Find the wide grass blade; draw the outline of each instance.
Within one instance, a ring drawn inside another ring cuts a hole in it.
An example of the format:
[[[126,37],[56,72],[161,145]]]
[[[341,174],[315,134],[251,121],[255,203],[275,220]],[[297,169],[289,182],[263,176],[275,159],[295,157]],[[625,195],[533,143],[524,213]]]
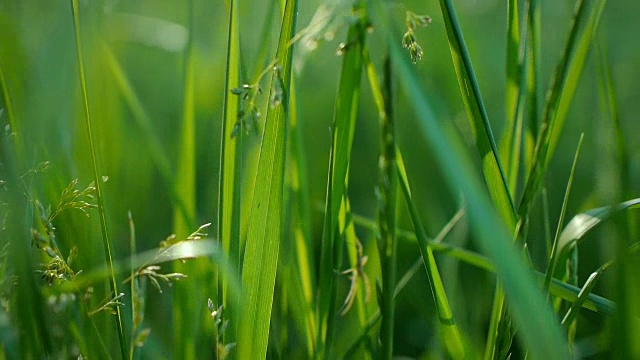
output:
[[[485,193],[459,137],[456,136],[451,124],[439,122],[431,115],[431,109],[410,65],[401,52],[397,39],[401,38],[391,27],[386,8],[381,1],[371,1],[372,17],[389,45],[394,67],[420,122],[420,127],[448,184],[453,191],[461,190],[467,202],[470,225],[475,234],[474,238],[478,243],[479,248],[492,260],[503,283],[512,314],[526,347],[534,358],[564,359],[569,356],[566,340],[553,313],[546,303],[536,283],[534,276],[521,259],[521,255],[512,245],[512,230],[496,212]],[[500,186],[502,194],[506,195],[506,185],[503,180]],[[505,210],[514,211],[507,206]],[[536,316],[530,317],[533,312]]]
[[[106,261],[110,269],[110,286],[112,295],[116,297],[119,293],[113,263],[111,246],[107,224],[105,204],[100,173],[93,132],[89,103],[82,48],[79,9],[78,0],[71,0],[71,6],[74,29],[76,51],[84,114],[85,125],[87,133],[95,187],[103,243]],[[115,318],[121,355],[123,359],[127,358],[127,347],[125,342],[121,311],[120,307],[115,307],[116,314]]]
[[[483,173],[491,197],[495,206],[510,230],[514,230],[516,221],[514,204],[510,194],[507,181],[503,170],[486,110],[480,93],[480,89],[475,76],[459,22],[455,13],[451,0],[440,0],[440,5],[447,32],[448,39],[455,70],[458,78],[458,82],[476,146],[481,156]]]
[[[291,61],[293,49],[288,42],[294,35],[298,2],[294,0],[287,0],[285,7],[277,53],[277,68],[274,72],[271,93],[271,98],[280,97],[280,103],[273,103],[266,116],[255,187],[243,264],[242,279],[244,291],[241,301],[242,312],[239,321],[237,358],[265,358],[269,336],[269,329],[281,231],[281,225],[284,207],[283,196],[285,177],[285,166],[290,85],[291,81]]]
[[[345,43],[344,56],[337,95],[334,119],[328,178],[320,262],[319,289],[319,297],[317,314],[318,318],[317,345],[316,358],[330,358],[333,333],[336,311],[336,276],[335,271],[339,269],[341,264],[343,244],[340,240],[339,215],[346,189],[346,182],[349,165],[357,115],[360,90],[360,83],[363,64],[362,47],[364,43],[365,25],[361,18],[350,26]]]
[[[427,273],[439,320],[443,330],[443,339],[446,347],[451,357],[455,359],[460,359],[464,358],[466,352],[463,344],[462,337],[454,319],[452,311],[448,301],[443,282],[434,257],[433,251],[429,245],[429,241],[412,198],[406,171],[401,153],[398,151],[397,157],[398,175],[400,182],[400,186],[404,195],[406,204],[407,204],[418,242],[424,265]]]

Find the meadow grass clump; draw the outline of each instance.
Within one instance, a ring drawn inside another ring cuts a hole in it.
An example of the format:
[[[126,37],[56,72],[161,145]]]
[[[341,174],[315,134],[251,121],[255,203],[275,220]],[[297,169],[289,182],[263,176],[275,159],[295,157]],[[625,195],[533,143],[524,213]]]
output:
[[[8,1],[0,7],[0,73],[0,283],[0,353],[2,358],[251,359],[271,358],[358,359],[426,358],[551,359],[602,357],[640,358],[638,255],[638,170],[632,163],[640,155],[627,135],[640,129],[628,116],[634,113],[633,60],[637,51],[624,45],[633,23],[615,16],[640,10],[632,1],[576,0],[572,6],[531,0],[485,3],[361,0],[317,3],[291,0],[257,2],[249,7],[236,0],[213,2],[190,0],[181,5],[154,0],[143,3],[71,1],[42,3]]]

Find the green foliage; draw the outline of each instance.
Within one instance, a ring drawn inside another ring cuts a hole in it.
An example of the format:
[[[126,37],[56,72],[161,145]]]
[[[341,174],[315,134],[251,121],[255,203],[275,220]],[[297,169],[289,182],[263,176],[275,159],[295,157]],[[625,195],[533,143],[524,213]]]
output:
[[[514,0],[499,2],[358,0],[302,2],[296,0],[145,2],[106,1],[41,2],[10,0],[0,4],[0,358],[121,358],[136,359],[387,358],[633,358],[640,354],[636,299],[640,296],[638,220],[638,150],[631,135],[640,130],[632,115],[638,111],[634,69],[639,50],[628,46],[635,19],[627,16],[640,10],[635,1],[578,0],[569,3]]]

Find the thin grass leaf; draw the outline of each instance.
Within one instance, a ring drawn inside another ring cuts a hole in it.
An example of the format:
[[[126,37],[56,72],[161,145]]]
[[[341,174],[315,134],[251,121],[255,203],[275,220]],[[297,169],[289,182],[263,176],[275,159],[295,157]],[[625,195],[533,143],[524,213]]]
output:
[[[178,209],[174,209],[173,222],[173,231],[179,239],[186,237],[192,229],[184,219],[196,219],[196,123],[194,103],[195,99],[195,52],[194,48],[195,26],[195,0],[190,0],[186,3],[188,11],[188,42],[184,53],[183,84],[183,103],[181,127],[179,132],[177,166],[175,180],[175,184],[178,196],[185,205],[187,216],[182,216]],[[200,312],[190,299],[200,299],[203,303],[206,298],[202,288],[198,284],[198,275],[203,273],[202,268],[204,264],[197,262],[192,262],[187,264],[177,263],[173,264],[173,272],[191,275],[190,281],[181,282],[176,285],[174,290],[173,313],[173,341],[174,355],[187,360],[196,358],[196,340],[198,336]]]
[[[561,58],[556,68],[553,81],[546,100],[542,118],[542,125],[535,149],[534,157],[529,171],[529,175],[523,196],[518,208],[518,213],[521,218],[526,216],[533,199],[540,189],[550,159],[553,155],[566,118],[567,112],[579,80],[593,35],[597,28],[606,0],[579,0],[569,36]]]
[[[287,171],[287,185],[290,192],[290,199],[293,209],[290,238],[292,262],[295,266],[291,275],[295,278],[293,282],[293,288],[289,290],[293,311],[299,311],[299,316],[294,316],[295,321],[303,323],[300,325],[306,342],[307,357],[311,358],[315,352],[315,334],[316,328],[314,296],[314,290],[316,286],[313,269],[315,268],[314,259],[311,252],[312,246],[312,233],[310,228],[311,220],[307,169],[302,138],[302,133],[297,116],[296,87],[294,79],[292,79],[291,86],[289,108],[289,118],[290,122],[289,133],[290,139],[288,153],[291,157]],[[297,306],[293,302],[298,301]]]
[[[398,175],[400,183],[415,231],[426,272],[427,273],[439,320],[443,330],[443,339],[448,352],[451,357],[455,359],[459,359],[464,358],[466,353],[460,331],[454,319],[452,311],[448,301],[443,282],[438,269],[433,252],[430,246],[423,226],[412,198],[406,171],[400,150],[399,150],[397,156]]]
[[[220,164],[218,208],[218,222],[217,237],[221,240],[224,249],[229,255],[231,261],[240,269],[240,213],[241,183],[241,161],[243,134],[242,129],[234,138],[233,133],[238,120],[239,101],[237,96],[232,94],[232,89],[240,86],[240,52],[239,21],[237,1],[231,0],[229,7],[229,18],[223,112],[223,119],[221,129],[221,141]],[[222,278],[219,300],[233,318],[237,318],[238,305],[230,303],[227,293],[228,283],[227,278]],[[225,337],[225,341],[234,342],[236,335],[236,329],[237,321],[232,321]]]
[[[552,243],[551,251],[551,255],[549,258],[543,289],[545,292],[548,291],[549,285],[552,277],[555,272],[555,268],[557,264],[558,246],[560,236],[563,226],[570,193],[573,182],[575,171],[580,150],[584,136],[582,133],[575,153],[575,154],[573,163],[567,185],[563,202],[561,208],[560,215],[554,239]]]
[[[297,0],[287,0],[283,17],[277,53],[277,63],[280,70],[274,72],[273,82],[279,82],[282,87],[282,101],[267,112],[254,195],[249,224],[242,276],[244,294],[241,300],[242,313],[239,320],[237,358],[264,358],[266,355],[279,246],[284,205],[283,200],[286,148],[286,138],[291,78],[291,68],[292,48],[288,44],[294,33],[297,14]],[[277,89],[271,89],[272,94]]]
[[[79,77],[83,102],[84,115],[93,173],[96,196],[100,221],[102,237],[106,261],[110,269],[110,286],[112,294],[119,294],[115,272],[113,264],[111,245],[109,238],[106,216],[106,212],[102,186],[102,182],[93,134],[87,87],[82,49],[79,9],[78,0],[71,0],[71,7],[73,22]],[[126,359],[127,349],[125,341],[120,307],[116,307],[115,311],[116,315],[115,319],[118,335],[118,340],[122,358]]]
[[[527,170],[531,168],[535,143],[539,130],[540,125],[538,112],[540,80],[539,69],[540,69],[541,43],[541,32],[540,7],[537,0],[525,0],[525,17],[527,20],[527,50],[525,58],[526,86],[527,90],[526,97],[526,111],[528,118],[524,135],[524,162],[523,167]]]
[[[489,120],[480,92],[459,22],[452,4],[451,0],[440,0],[440,6],[443,16],[454,66],[456,72],[461,93],[476,146],[481,158],[484,177],[491,197],[495,206],[510,230],[514,230],[516,221],[514,204],[508,188],[508,184],[502,167]]]
[[[386,9],[381,1],[370,1],[373,21],[385,36],[390,49],[394,67],[419,120],[421,131],[427,139],[434,156],[450,188],[455,191],[461,190],[467,202],[470,225],[475,233],[479,248],[494,262],[498,274],[503,282],[510,308],[526,347],[535,358],[563,359],[569,356],[566,341],[558,324],[551,310],[546,304],[532,273],[522,261],[520,253],[512,247],[511,230],[495,211],[493,206],[488,199],[458,136],[456,136],[451,124],[438,122],[431,114],[431,110],[411,68],[401,51],[396,39],[400,38],[397,31],[392,31]],[[506,193],[506,185],[503,181],[501,187]],[[532,312],[538,316],[531,317]]]
[[[347,48],[344,54],[335,109],[330,157],[322,241],[320,258],[319,299],[317,305],[318,323],[316,357],[321,358],[330,358],[334,324],[336,311],[336,299],[337,285],[335,271],[339,269],[343,245],[339,239],[339,215],[346,186],[346,181],[355,129],[360,89],[360,82],[363,63],[362,48],[364,43],[365,25],[363,19],[359,19],[350,26],[345,44]]]

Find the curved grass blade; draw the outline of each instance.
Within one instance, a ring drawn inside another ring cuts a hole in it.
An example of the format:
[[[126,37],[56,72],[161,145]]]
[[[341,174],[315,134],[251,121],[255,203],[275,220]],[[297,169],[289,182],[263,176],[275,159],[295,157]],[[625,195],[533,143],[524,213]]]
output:
[[[451,189],[456,191],[461,190],[467,200],[470,225],[476,235],[474,238],[478,243],[479,248],[492,260],[503,283],[511,311],[527,349],[536,358],[563,359],[569,356],[567,343],[551,309],[547,306],[533,275],[521,258],[520,253],[511,245],[512,223],[505,226],[505,220],[498,215],[487,197],[459,138],[450,124],[437,122],[431,114],[431,110],[410,66],[400,50],[397,39],[401,38],[391,27],[387,12],[381,1],[370,0],[374,23],[379,26],[390,49],[394,66],[420,121],[422,132],[426,137],[437,161]],[[506,195],[506,185],[503,180],[500,185],[501,193]],[[506,210],[512,211],[510,217],[514,219],[513,210],[507,206]],[[503,206],[502,213],[507,212]],[[531,317],[532,312],[538,315]]]
[[[281,224],[284,208],[283,199],[288,116],[291,73],[292,48],[288,44],[294,33],[297,14],[297,0],[287,0],[284,12],[277,53],[277,63],[279,68],[273,76],[274,87],[271,91],[271,96],[281,96],[280,103],[273,106],[268,112],[266,117],[254,194],[249,223],[242,275],[244,292],[241,302],[242,313],[239,320],[237,358],[265,358],[269,335],[269,330],[281,230]]]
[[[83,104],[84,115],[92,165],[93,174],[101,228],[105,257],[110,270],[110,286],[112,294],[119,294],[116,279],[112,256],[111,244],[109,239],[104,198],[102,187],[102,179],[100,175],[99,167],[94,140],[89,104],[82,49],[78,0],[71,0],[71,4],[78,68]],[[127,358],[127,349],[124,337],[124,333],[122,321],[122,316],[120,307],[115,307],[116,313],[115,319],[118,335],[119,345],[122,359]]]
[[[479,86],[475,77],[466,45],[463,38],[462,31],[453,7],[451,0],[440,0],[440,5],[447,31],[449,45],[463,100],[476,146],[481,156],[483,173],[491,197],[495,206],[510,230],[515,229],[516,218],[514,204],[508,188],[508,184],[502,167],[486,110],[480,92]]]
[[[346,187],[346,181],[355,129],[360,89],[360,84],[363,62],[362,49],[366,26],[361,18],[352,24],[349,29],[343,51],[343,59],[335,110],[327,189],[320,262],[318,313],[317,349],[316,358],[331,358],[331,348],[336,309],[336,299],[337,285],[335,271],[339,269],[343,245],[339,238],[339,216]],[[362,9],[361,4],[355,9]]]
[[[569,260],[571,251],[578,246],[583,237],[596,227],[616,214],[627,209],[632,209],[640,207],[640,198],[629,200],[617,205],[593,209],[574,216],[564,229],[561,234],[558,241],[558,254],[557,265],[555,276],[560,279],[564,278],[566,269],[563,265]]]
[[[412,198],[406,171],[402,157],[401,152],[398,150],[397,157],[398,177],[400,181],[400,186],[404,195],[405,199],[415,231],[426,272],[427,273],[439,320],[443,330],[443,339],[446,347],[451,357],[455,359],[460,359],[464,358],[466,352],[463,343],[462,337],[454,319],[453,315],[435,259],[423,226]]]

